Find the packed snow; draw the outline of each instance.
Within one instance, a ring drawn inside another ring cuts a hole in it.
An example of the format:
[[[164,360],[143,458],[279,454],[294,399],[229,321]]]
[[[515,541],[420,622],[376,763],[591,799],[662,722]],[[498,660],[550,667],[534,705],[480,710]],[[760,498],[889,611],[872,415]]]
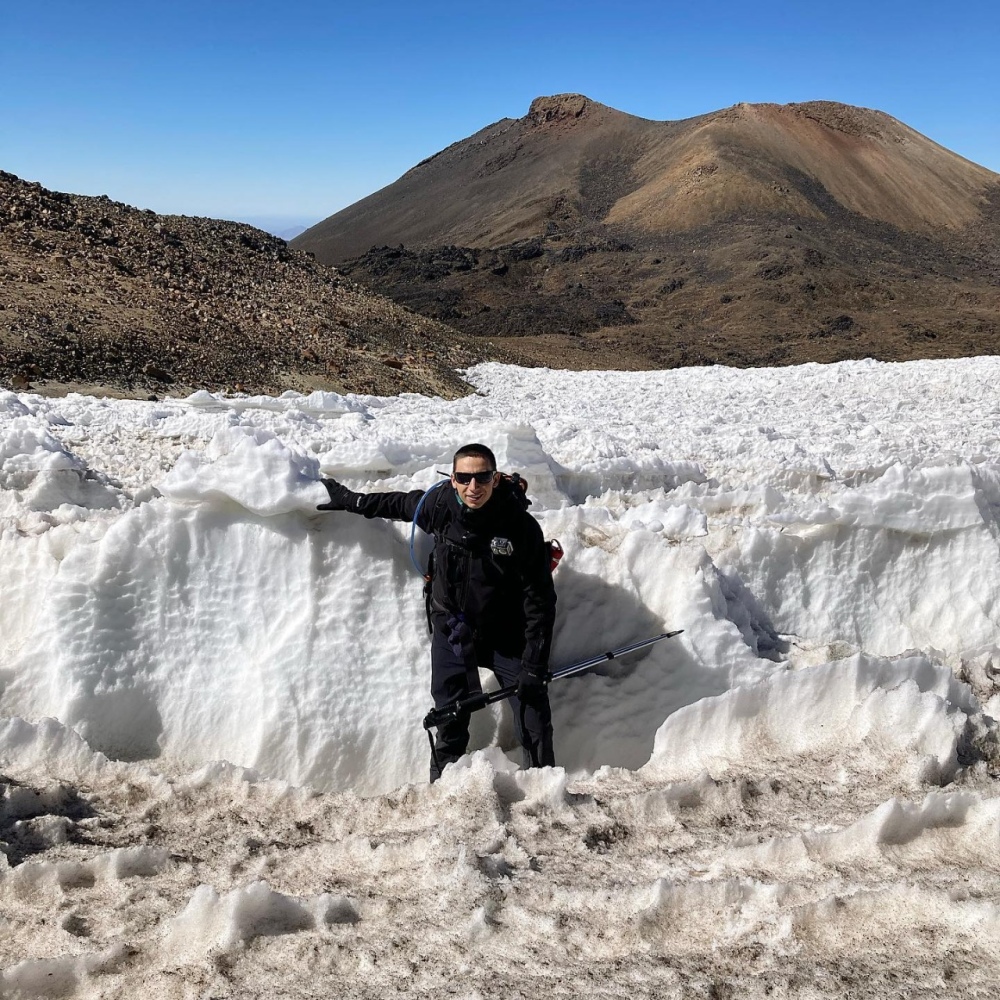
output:
[[[148,402],[0,393],[0,997],[172,997],[926,996],[991,994],[1000,972],[1000,748],[1000,357],[889,365],[869,361],[780,369],[573,373],[483,364],[465,375],[477,391],[462,400],[285,393],[281,398],[196,395]],[[429,650],[419,575],[411,563],[410,526],[316,511],[327,475],[360,490],[428,488],[469,440],[491,445],[503,470],[522,472],[545,536],[562,541],[553,668],[675,628],[683,634],[551,686],[558,767],[520,771],[508,711],[500,705],[475,715],[470,754],[428,785]]]

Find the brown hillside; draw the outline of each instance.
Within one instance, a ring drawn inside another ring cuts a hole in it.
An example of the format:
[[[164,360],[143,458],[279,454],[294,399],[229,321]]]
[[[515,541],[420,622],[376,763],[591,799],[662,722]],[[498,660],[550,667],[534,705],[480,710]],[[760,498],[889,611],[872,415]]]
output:
[[[105,199],[59,194],[0,171],[0,385],[55,391],[68,387],[128,394],[181,393],[197,388],[259,392],[320,389],[383,393],[414,391],[452,396],[469,391],[454,369],[497,355],[497,351],[369,292],[281,240],[245,225],[199,218],[160,216]]]
[[[293,242],[384,295],[473,335],[521,337],[517,347],[545,363],[572,366],[645,366],[715,362],[752,365],[869,356],[892,359],[996,352],[1000,298],[1000,176],[959,157],[882,112],[822,101],[782,106],[745,104],[680,122],[655,122],[628,116],[576,94],[536,99],[525,118],[500,121],[416,166],[397,182],[313,227]]]
[[[630,224],[651,231],[703,225],[729,215],[751,211],[820,219],[830,217],[827,196],[844,209],[867,218],[890,223],[906,231],[930,231],[936,227],[961,228],[982,217],[986,191],[1000,179],[986,169],[966,161],[881,112],[824,102],[786,105],[741,105],[707,116],[672,140],[660,143],[635,165],[639,187],[614,205],[604,221]]]
[[[635,188],[630,173],[662,130],[677,131],[676,124],[648,122],[610,109],[577,94],[534,100],[528,115],[519,120],[504,119],[423,161],[390,186],[362,200],[299,235],[293,243],[316,254],[317,259],[329,263],[346,260],[378,244],[496,246],[541,234],[552,219],[574,224],[584,219],[600,221],[620,197]]]

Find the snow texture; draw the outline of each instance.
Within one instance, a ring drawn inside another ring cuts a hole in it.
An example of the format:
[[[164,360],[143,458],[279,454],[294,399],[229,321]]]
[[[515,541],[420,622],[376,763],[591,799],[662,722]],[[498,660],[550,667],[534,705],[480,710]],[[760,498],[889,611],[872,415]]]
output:
[[[771,370],[696,369],[646,373],[569,373],[485,365],[466,373],[478,392],[462,400],[315,394],[139,402],[0,393],[0,966],[0,997],[373,996],[891,996],[988,995],[1000,971],[992,940],[1000,928],[1000,797],[997,793],[1000,627],[1000,358],[893,365],[865,362]],[[678,627],[684,634],[551,687],[559,768],[520,771],[505,708],[477,713],[470,755],[427,786],[428,653],[419,578],[410,561],[410,526],[315,511],[329,474],[360,490],[429,488],[461,443],[489,443],[504,469],[523,473],[545,536],[562,540],[553,667]]]

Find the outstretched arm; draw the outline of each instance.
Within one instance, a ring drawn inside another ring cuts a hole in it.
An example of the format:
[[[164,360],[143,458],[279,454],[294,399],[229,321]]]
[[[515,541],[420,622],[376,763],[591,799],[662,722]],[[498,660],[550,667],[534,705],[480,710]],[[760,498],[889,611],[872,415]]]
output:
[[[407,492],[394,491],[364,494],[352,491],[334,479],[321,479],[330,496],[330,502],[316,506],[319,511],[347,511],[364,516],[370,519],[375,517],[403,521],[412,521],[416,510],[424,491],[418,490]]]

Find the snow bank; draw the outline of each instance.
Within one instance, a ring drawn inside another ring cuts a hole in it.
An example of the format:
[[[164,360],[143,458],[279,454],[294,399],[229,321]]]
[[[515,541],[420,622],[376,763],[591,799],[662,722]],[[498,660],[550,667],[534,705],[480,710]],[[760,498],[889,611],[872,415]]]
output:
[[[653,754],[645,769],[662,780],[690,778],[705,770],[715,776],[731,769],[763,774],[778,761],[810,757],[833,758],[842,768],[879,774],[894,773],[912,781],[947,781],[957,768],[958,747],[969,716],[979,708],[967,687],[959,683],[951,672],[920,655],[893,661],[861,655],[849,659],[771,678],[766,683],[738,687],[718,697],[706,698],[675,713],[657,730]]]
[[[328,501],[327,491],[317,481],[319,477],[319,461],[289,449],[272,433],[260,429],[228,428],[215,433],[204,453],[184,452],[160,485],[162,494],[175,502],[210,504],[232,502],[259,516],[275,516],[295,510],[314,514],[317,504]]]
[[[955,668],[1000,634],[1000,410],[988,389],[999,373],[996,358],[899,366],[861,363],[754,372],[706,369],[653,373],[564,373],[486,365],[468,373],[480,392],[461,401],[317,394],[141,402],[5,395],[0,400],[0,556],[7,571],[0,609],[0,711],[33,719],[56,717],[112,758],[170,760],[192,767],[218,757],[288,781],[372,793],[425,778],[427,750],[419,723],[429,705],[427,649],[418,579],[409,564],[408,527],[314,511],[326,495],[317,478],[333,474],[357,489],[407,489],[431,486],[457,446],[475,438],[494,446],[502,467],[526,473],[542,528],[568,552],[556,579],[559,602],[554,667],[678,626],[685,633],[635,658],[552,686],[559,760],[570,772],[610,765],[636,768],[653,758],[669,774],[748,764],[759,740],[768,754],[823,751],[823,712],[804,713],[794,740],[773,721],[812,699],[845,698],[832,717],[858,748],[883,738],[895,718],[910,734],[889,739],[894,751],[945,777],[953,768],[964,706],[959,696],[894,674],[875,660],[924,650],[920,677],[939,663]],[[513,748],[510,718],[500,709],[476,716],[472,746]],[[774,674],[838,659],[812,693],[781,676],[758,693],[745,693]],[[729,708],[689,707],[732,691]]]
[[[852,869],[889,872],[901,866],[911,871],[938,869],[943,856],[952,864],[972,870],[1000,870],[1000,799],[984,799],[974,792],[930,793],[917,804],[892,798],[853,824],[834,832],[812,832],[771,840],[758,846],[738,849],[717,866],[717,871],[734,869],[786,881],[804,877],[820,878]]]

